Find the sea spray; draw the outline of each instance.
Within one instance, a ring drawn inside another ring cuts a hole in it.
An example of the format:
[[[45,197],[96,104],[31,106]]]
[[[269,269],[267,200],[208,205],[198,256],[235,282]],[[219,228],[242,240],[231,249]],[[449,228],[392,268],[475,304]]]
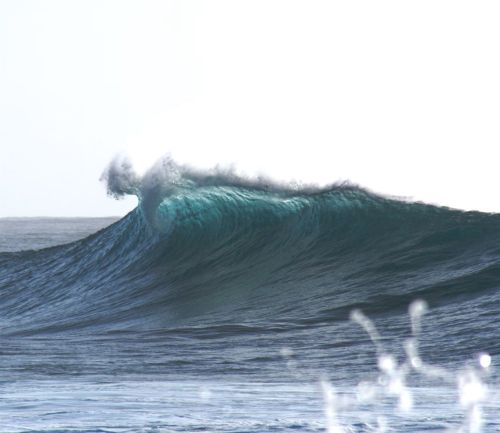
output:
[[[382,432],[391,430],[387,417],[382,415],[377,415],[377,400],[385,395],[394,396],[398,401],[396,408],[402,416],[411,414],[413,407],[413,389],[406,385],[406,378],[412,371],[431,378],[440,386],[444,383],[456,385],[457,404],[462,408],[462,425],[453,427],[450,421],[444,431],[448,433],[479,433],[483,424],[483,410],[481,404],[488,397],[488,387],[485,381],[489,376],[491,364],[491,357],[487,352],[480,353],[474,363],[456,371],[452,371],[427,364],[421,359],[418,350],[418,338],[421,331],[421,318],[428,310],[427,303],[419,299],[410,304],[409,311],[412,336],[405,341],[406,360],[399,365],[395,356],[385,352],[381,341],[381,337],[373,322],[359,310],[353,310],[349,317],[366,331],[375,347],[378,359],[377,365],[380,372],[375,382],[362,382],[358,384],[355,402],[351,397],[339,395],[328,379],[322,378],[320,382],[324,403],[327,432],[332,433],[344,433],[352,430],[352,422],[346,426],[342,421],[342,412],[357,412],[356,406],[372,404],[371,417],[376,419],[376,424],[366,420],[366,416],[361,415],[361,424],[365,425],[365,431]],[[420,426],[425,431],[426,425]]]

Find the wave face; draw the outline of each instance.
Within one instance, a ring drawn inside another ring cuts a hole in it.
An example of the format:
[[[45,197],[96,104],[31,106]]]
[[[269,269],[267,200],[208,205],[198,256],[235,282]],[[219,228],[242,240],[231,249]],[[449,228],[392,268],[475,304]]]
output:
[[[264,179],[246,180],[227,172],[200,173],[178,166],[168,160],[141,179],[128,170],[110,168],[106,175],[112,194],[135,193],[140,197],[140,205],[122,220],[83,240],[49,249],[0,254],[1,324],[3,334],[29,334],[76,331],[93,333],[135,329],[146,330],[201,326],[289,327],[322,325],[346,320],[353,308],[361,308],[374,318],[405,314],[409,302],[422,297],[438,312],[444,308],[443,318],[454,310],[471,313],[462,322],[450,325],[467,343],[474,334],[475,341],[495,352],[499,344],[486,330],[492,328],[492,317],[498,317],[500,274],[500,215],[468,212],[384,198],[352,185],[336,185],[325,188],[278,185]]]

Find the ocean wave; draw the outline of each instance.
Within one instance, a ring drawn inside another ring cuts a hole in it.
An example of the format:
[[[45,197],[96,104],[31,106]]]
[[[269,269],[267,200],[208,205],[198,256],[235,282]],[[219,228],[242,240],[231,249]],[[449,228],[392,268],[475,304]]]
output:
[[[500,215],[461,211],[384,197],[350,184],[322,186],[277,183],[268,179],[239,177],[231,170],[216,169],[203,172],[179,165],[167,157],[140,178],[126,161],[114,160],[103,176],[112,195],[137,194],[140,205],[123,219],[86,239],[67,245],[36,251],[0,254],[0,274],[2,329],[4,333],[27,333],[80,331],[105,332],[122,329],[160,329],[191,326],[218,326],[235,324],[243,326],[314,326],[346,319],[352,309],[361,307],[372,315],[403,314],[409,302],[417,297],[425,297],[433,306],[487,297],[498,292],[500,277]]]

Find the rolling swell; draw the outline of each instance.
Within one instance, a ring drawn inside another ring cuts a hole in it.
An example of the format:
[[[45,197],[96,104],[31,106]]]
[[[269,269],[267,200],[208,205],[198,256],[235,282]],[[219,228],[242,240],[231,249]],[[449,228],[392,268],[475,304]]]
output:
[[[487,316],[497,316],[498,290],[500,279],[500,216],[475,212],[465,212],[418,203],[411,203],[380,197],[355,186],[341,185],[322,188],[277,185],[265,180],[247,181],[228,173],[211,173],[204,175],[177,167],[171,174],[140,179],[129,172],[115,187],[114,192],[138,194],[140,205],[117,223],[81,241],[43,250],[0,254],[1,324],[3,334],[34,334],[48,332],[104,332],[132,329],[169,329],[214,327],[221,330],[286,329],[293,327],[316,326],[347,319],[351,309],[360,307],[375,317],[403,314],[412,299],[424,297],[434,308],[475,308],[488,304]]]

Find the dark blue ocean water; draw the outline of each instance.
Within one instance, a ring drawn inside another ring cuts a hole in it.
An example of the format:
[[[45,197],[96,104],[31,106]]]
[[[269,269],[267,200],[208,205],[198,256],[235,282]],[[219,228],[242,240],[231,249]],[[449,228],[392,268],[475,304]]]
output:
[[[266,180],[246,181],[228,173],[197,173],[170,166],[140,180],[123,169],[108,172],[108,184],[113,194],[136,193],[141,205],[124,218],[97,232],[112,220],[44,220],[20,220],[0,221],[0,290],[0,432],[310,432],[496,432],[500,431],[500,400],[497,368],[500,349],[500,215],[461,211],[383,198],[347,184],[321,188],[272,184]]]

